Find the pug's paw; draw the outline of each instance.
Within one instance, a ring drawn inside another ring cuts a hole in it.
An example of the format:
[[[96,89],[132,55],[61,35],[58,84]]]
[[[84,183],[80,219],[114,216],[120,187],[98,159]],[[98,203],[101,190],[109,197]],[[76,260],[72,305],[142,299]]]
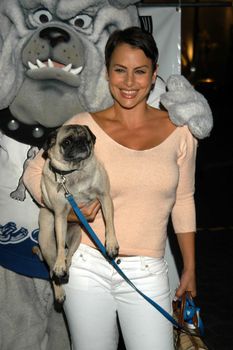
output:
[[[117,257],[119,252],[119,246],[117,240],[114,238],[112,238],[108,239],[107,237],[105,245],[107,253],[108,256],[113,259]]]

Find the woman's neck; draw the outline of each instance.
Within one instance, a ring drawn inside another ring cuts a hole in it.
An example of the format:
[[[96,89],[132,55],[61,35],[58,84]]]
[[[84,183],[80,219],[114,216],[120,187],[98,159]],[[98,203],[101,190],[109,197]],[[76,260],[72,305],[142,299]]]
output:
[[[146,104],[142,105],[139,105],[134,108],[130,109],[123,108],[117,104],[116,103],[112,106],[111,110],[112,114],[112,118],[116,120],[127,127],[128,128],[132,128],[137,127],[144,123],[147,118],[149,117],[151,109],[151,107]]]

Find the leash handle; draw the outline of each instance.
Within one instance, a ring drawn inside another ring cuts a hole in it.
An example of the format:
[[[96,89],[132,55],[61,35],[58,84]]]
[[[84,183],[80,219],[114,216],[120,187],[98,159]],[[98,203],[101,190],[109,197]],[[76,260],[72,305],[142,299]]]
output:
[[[116,263],[114,259],[110,258],[107,254],[106,248],[104,246],[96,234],[91,227],[79,208],[78,207],[72,195],[67,191],[65,194],[65,196],[69,202],[72,208],[82,224],[85,228],[103,255],[106,259],[122,277],[128,284],[148,302],[155,308],[166,318],[172,323],[174,327],[186,333],[190,334],[190,331],[186,329],[183,325],[179,324],[171,315],[158,304],[153,300],[147,296],[136,287],[132,282],[124,273],[119,267]]]

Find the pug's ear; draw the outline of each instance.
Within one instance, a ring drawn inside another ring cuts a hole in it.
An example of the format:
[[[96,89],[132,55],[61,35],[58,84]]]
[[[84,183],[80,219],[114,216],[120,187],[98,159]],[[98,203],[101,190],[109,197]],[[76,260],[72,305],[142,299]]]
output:
[[[49,133],[47,138],[43,146],[44,151],[47,152],[54,144],[55,146],[58,130],[58,129],[55,130]]]
[[[84,126],[86,129],[92,140],[92,141],[94,145],[96,141],[96,137],[93,133],[88,126],[84,125]]]

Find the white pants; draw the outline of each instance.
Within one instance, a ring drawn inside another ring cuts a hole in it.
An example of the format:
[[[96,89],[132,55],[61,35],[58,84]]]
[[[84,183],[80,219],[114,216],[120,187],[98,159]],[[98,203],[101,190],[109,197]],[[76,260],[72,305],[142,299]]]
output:
[[[70,272],[69,284],[65,285],[66,299],[64,306],[71,334],[73,350],[116,350],[118,343],[117,313],[125,344],[127,350],[173,350],[173,331],[172,324],[130,286],[122,278],[97,250],[82,244],[73,256]],[[131,281],[145,294],[154,300],[167,311],[171,313],[171,303],[167,269],[167,265],[163,258],[157,259],[145,257],[120,257],[117,261],[120,267]]]

